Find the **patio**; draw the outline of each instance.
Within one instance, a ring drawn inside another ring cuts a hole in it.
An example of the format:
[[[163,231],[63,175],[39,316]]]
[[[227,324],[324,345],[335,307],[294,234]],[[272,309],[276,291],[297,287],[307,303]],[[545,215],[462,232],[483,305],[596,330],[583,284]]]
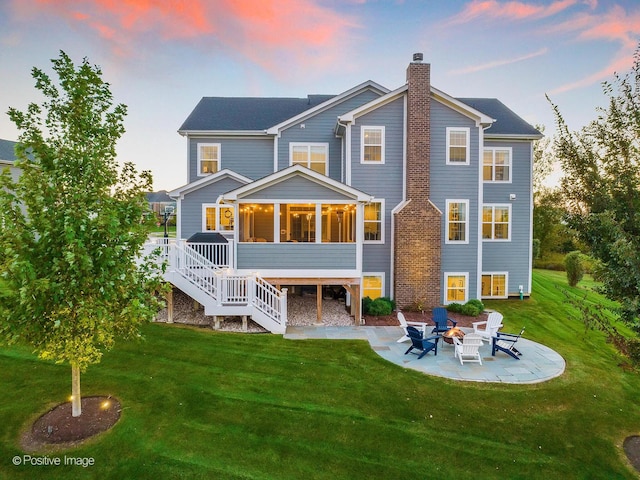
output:
[[[315,339],[357,339],[368,340],[373,350],[383,358],[398,365],[430,375],[448,378],[453,380],[520,384],[545,382],[562,374],[565,369],[565,361],[557,352],[545,346],[524,338],[519,339],[517,345],[522,354],[518,361],[498,351],[495,357],[491,357],[491,345],[486,343],[481,347],[482,365],[466,363],[462,366],[458,359],[454,357],[454,346],[439,341],[437,357],[430,353],[420,360],[413,354],[403,355],[411,343],[396,343],[402,334],[402,329],[397,326],[363,326],[343,327],[321,326],[289,326],[284,337],[292,340]]]

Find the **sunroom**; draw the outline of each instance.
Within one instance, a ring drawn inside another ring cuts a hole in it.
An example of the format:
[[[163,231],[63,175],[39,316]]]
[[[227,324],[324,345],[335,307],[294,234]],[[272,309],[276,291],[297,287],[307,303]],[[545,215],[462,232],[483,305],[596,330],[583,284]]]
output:
[[[234,208],[235,225],[234,238],[236,258],[234,264],[240,273],[259,272],[261,276],[275,278],[360,278],[361,274],[365,210],[373,199],[370,195],[331,179],[310,169],[295,165],[222,195],[219,202]]]

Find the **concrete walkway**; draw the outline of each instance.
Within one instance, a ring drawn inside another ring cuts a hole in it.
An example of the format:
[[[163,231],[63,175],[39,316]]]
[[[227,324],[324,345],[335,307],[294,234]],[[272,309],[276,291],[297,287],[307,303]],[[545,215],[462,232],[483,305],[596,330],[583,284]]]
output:
[[[518,340],[517,347],[522,354],[520,360],[516,360],[502,352],[498,352],[495,357],[491,357],[491,346],[485,342],[480,349],[483,364],[469,363],[461,365],[458,359],[454,357],[454,346],[439,341],[437,357],[430,352],[420,360],[413,354],[403,355],[410,345],[410,342],[396,343],[403,333],[399,326],[384,326],[380,327],[368,326],[335,327],[331,326],[289,326],[284,337],[292,340],[315,339],[357,339],[368,340],[373,350],[383,358],[398,365],[430,375],[465,381],[512,383],[537,383],[549,380],[562,374],[565,369],[565,361],[557,352],[523,337]]]

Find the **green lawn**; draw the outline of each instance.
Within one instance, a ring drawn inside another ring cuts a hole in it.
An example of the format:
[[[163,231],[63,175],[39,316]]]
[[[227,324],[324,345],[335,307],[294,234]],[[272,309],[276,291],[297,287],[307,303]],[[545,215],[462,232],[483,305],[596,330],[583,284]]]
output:
[[[41,362],[23,348],[0,349],[0,382],[4,396],[0,409],[0,478],[105,479],[390,479],[413,478],[462,479],[593,479],[638,478],[627,464],[621,445],[626,436],[640,432],[640,410],[637,405],[640,378],[617,367],[622,359],[598,332],[585,332],[583,324],[568,318],[557,283],[567,285],[562,272],[535,271],[533,299],[489,303],[505,315],[505,331],[516,331],[525,324],[527,337],[556,349],[567,361],[567,372],[559,378],[537,385],[511,385],[464,383],[429,377],[383,361],[362,341],[290,341],[274,335],[243,335],[154,324],[144,328],[145,342],[121,343],[83,376],[83,394],[112,394],[120,399],[124,408],[120,422],[105,436],[68,454],[96,459],[94,467],[14,466],[11,458],[22,453],[16,444],[20,429],[49,407],[68,398],[70,386],[70,368]]]

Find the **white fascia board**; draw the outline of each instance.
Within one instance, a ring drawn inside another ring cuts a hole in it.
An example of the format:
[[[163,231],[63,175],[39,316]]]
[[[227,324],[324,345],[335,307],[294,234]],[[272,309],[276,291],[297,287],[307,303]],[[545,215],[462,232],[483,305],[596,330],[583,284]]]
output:
[[[476,121],[478,126],[483,125],[485,126],[493,124],[496,120],[473,108],[463,103],[438,89],[432,86],[431,89],[432,98],[449,107]]]
[[[545,136],[542,134],[537,135],[533,134],[531,135],[513,134],[492,134],[487,130],[484,135],[484,139],[494,140],[517,141],[528,141],[539,140]]]
[[[251,183],[251,179],[228,169],[224,169],[206,176],[169,192],[168,195],[172,198],[180,198],[189,193],[212,183],[214,183],[221,179],[229,177],[246,184]]]
[[[265,130],[178,130],[178,132],[181,136],[194,137],[209,137],[213,136],[222,137],[237,137],[239,136],[244,137],[267,136],[272,136]]]
[[[348,186],[300,165],[293,165],[248,184],[226,193],[223,196],[223,200],[233,202],[247,195],[278,183],[289,177],[298,176],[302,176],[326,187],[360,202],[368,202],[372,201],[374,197],[366,193],[352,187]]]
[[[403,85],[403,86],[380,97],[368,103],[357,108],[338,117],[338,122],[348,123],[352,123],[356,118],[376,109],[394,100],[407,91],[408,87],[407,85]]]
[[[350,97],[367,89],[371,89],[376,90],[383,94],[387,94],[389,90],[373,81],[369,80],[346,91],[328,100],[285,121],[266,130],[266,133],[273,135],[277,135],[281,130],[286,128],[291,125],[299,122],[331,107],[336,104],[341,102]]]

